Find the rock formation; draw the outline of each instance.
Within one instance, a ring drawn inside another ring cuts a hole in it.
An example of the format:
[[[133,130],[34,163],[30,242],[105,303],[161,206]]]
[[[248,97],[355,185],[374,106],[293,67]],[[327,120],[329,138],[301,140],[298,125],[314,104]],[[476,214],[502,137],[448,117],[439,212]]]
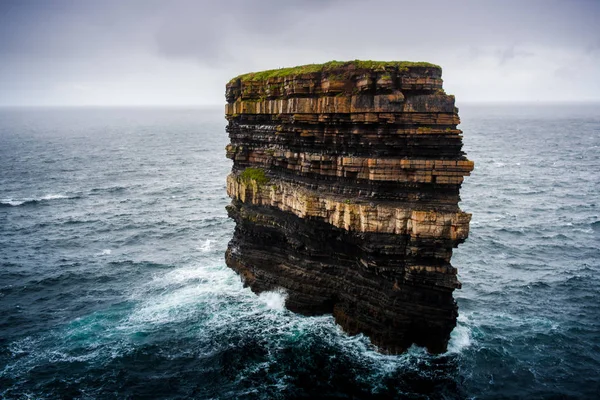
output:
[[[233,160],[233,169],[227,180],[227,192],[233,200],[227,211],[237,224],[226,254],[226,261],[256,293],[283,287],[288,294],[286,305],[290,310],[309,315],[332,313],[338,323],[350,334],[363,333],[384,352],[399,353],[414,343],[435,352],[445,351],[450,334],[456,324],[457,306],[452,296],[453,290],[460,287],[456,269],[450,263],[453,248],[468,236],[470,215],[459,210],[459,190],[464,177],[473,169],[473,163],[464,157],[455,98],[442,90],[441,67],[427,63],[358,61],[334,62],[246,74],[233,79],[226,85],[228,131],[231,143],[227,147],[227,156]]]

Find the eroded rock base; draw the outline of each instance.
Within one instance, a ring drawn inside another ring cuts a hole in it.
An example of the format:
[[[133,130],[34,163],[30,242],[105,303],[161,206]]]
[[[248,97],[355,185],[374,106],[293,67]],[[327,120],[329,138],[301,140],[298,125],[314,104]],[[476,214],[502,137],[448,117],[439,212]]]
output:
[[[429,287],[429,274],[415,269],[408,281],[397,279],[405,273],[404,250],[411,241],[409,236],[381,233],[357,233],[335,228],[324,222],[308,221],[272,208],[245,207],[240,201],[228,206],[228,213],[236,222],[235,232],[226,254],[227,264],[241,275],[246,283],[256,293],[284,288],[287,292],[286,308],[306,315],[333,314],[337,322],[350,334],[363,333],[370,337],[373,343],[386,352],[397,353],[404,351],[413,343],[427,347],[430,352],[442,352],[452,330],[456,326],[457,308],[452,296],[452,288]],[[411,244],[431,248],[434,252],[437,245],[433,239]],[[415,254],[408,262],[421,265],[426,261]],[[448,264],[434,267],[442,270],[453,269]]]

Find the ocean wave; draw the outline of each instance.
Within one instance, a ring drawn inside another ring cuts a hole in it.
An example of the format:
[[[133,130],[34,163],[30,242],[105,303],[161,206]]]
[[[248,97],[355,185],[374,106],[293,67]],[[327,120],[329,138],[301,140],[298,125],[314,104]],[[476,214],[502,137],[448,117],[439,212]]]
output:
[[[457,325],[452,332],[448,345],[447,354],[456,354],[460,353],[472,345],[472,336],[470,327],[467,324],[467,318],[461,314],[460,314],[457,320]]]
[[[263,302],[269,310],[270,309],[279,311],[283,311],[285,308],[285,304],[288,296],[284,289],[280,289],[280,290],[264,292],[258,296],[259,300]]]
[[[34,205],[46,202],[53,200],[70,199],[78,199],[80,196],[70,196],[62,194],[50,194],[35,198],[30,198],[16,199],[8,198],[0,199],[0,207],[14,207],[21,206]]]
[[[90,193],[94,193],[105,192],[111,193],[124,191],[128,188],[127,187],[121,186],[111,186],[113,187],[94,188],[90,190]]]
[[[226,136],[210,137],[207,158],[197,159],[198,137],[168,129],[169,135],[156,132],[151,141],[138,142],[144,135],[116,135],[118,153],[112,151],[109,135],[89,134],[94,143],[78,148],[79,160],[56,157],[57,163],[39,169],[49,173],[16,175],[0,193],[0,254],[0,306],[4,350],[0,352],[0,398],[120,397],[273,398],[353,397],[358,398],[435,398],[562,397],[595,398],[594,372],[599,364],[598,286],[600,221],[598,215],[596,158],[584,163],[573,157],[583,149],[598,149],[597,121],[585,131],[541,120],[527,126],[523,120],[513,124],[513,136],[489,134],[506,121],[490,119],[478,129],[465,129],[465,149],[478,161],[476,174],[465,180],[462,207],[473,215],[471,237],[452,255],[464,288],[454,293],[459,305],[459,315],[445,354],[433,355],[415,345],[402,355],[381,354],[365,335],[347,335],[331,315],[303,316],[284,309],[286,292],[273,291],[255,295],[224,262],[223,255],[235,225],[226,215],[225,177],[232,165],[221,155]],[[13,148],[27,173],[38,168],[24,152],[26,145]],[[574,172],[560,175],[551,161]],[[512,151],[516,139],[526,141],[520,152]],[[60,173],[78,168],[77,175]],[[599,153],[589,150],[586,157],[595,157]]]
[[[126,362],[130,356],[145,354],[145,344],[157,337],[165,338],[173,332],[178,332],[177,340],[169,339],[172,346],[168,351],[169,360],[193,358],[199,366],[232,361],[237,371],[234,380],[239,385],[242,381],[258,379],[266,371],[270,371],[278,392],[293,390],[298,383],[290,373],[295,367],[290,361],[305,363],[305,353],[324,367],[351,377],[356,371],[361,390],[370,390],[374,393],[388,393],[391,383],[399,379],[435,380],[444,382],[455,356],[472,345],[469,323],[459,316],[459,324],[452,334],[447,354],[429,355],[424,348],[414,346],[402,355],[380,354],[363,334],[351,336],[343,332],[331,316],[304,317],[284,310],[286,292],[276,290],[256,296],[243,287],[236,275],[221,264],[187,266],[156,274],[151,280],[134,291],[134,295],[124,302],[107,309],[82,316],[41,336],[19,341],[11,345],[12,359],[6,371],[8,378],[14,378],[38,365],[63,365],[91,367],[99,364]],[[251,363],[237,356],[255,357]],[[166,353],[158,353],[153,359],[160,360]],[[242,393],[239,386],[235,393]]]
[[[212,242],[210,239],[206,239],[202,245],[200,247],[199,245],[199,250],[205,253],[211,251],[211,248]]]

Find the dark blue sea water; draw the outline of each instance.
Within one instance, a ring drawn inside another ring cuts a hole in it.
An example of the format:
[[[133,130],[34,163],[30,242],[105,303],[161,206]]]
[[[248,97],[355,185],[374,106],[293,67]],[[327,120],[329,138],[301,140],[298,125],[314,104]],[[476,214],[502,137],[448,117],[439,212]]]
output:
[[[600,105],[541,106],[464,106],[460,109],[466,150],[477,167],[462,187],[462,209],[473,214],[470,238],[454,252],[453,264],[458,267],[464,289],[454,292],[461,310],[447,354],[434,356],[417,347],[400,356],[378,355],[363,336],[347,337],[329,317],[302,317],[283,309],[285,294],[278,292],[254,296],[224,264],[224,252],[234,226],[226,215],[225,177],[231,166],[223,151],[228,141],[221,109],[4,109],[0,111],[0,399],[70,398],[87,399],[163,398],[240,399],[327,398],[496,399],[597,398],[600,388]]]

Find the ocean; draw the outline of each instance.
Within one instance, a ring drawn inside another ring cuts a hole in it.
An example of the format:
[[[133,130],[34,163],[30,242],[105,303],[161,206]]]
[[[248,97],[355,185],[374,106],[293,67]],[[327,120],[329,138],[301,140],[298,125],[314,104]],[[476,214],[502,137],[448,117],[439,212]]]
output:
[[[252,294],[224,263],[224,253],[235,226],[226,214],[225,178],[232,166],[223,149],[228,142],[222,109],[75,108],[0,108],[0,399],[137,399],[141,398],[254,399],[376,398],[441,399],[597,399],[600,383],[600,104],[532,105],[459,105],[466,152],[476,168],[462,186],[460,208],[473,214],[470,237],[454,252],[453,261],[464,287],[454,292],[460,309],[458,321],[446,354],[431,355],[417,346],[398,356],[378,354],[363,335],[347,336],[329,316],[304,317],[285,310],[285,291]]]

